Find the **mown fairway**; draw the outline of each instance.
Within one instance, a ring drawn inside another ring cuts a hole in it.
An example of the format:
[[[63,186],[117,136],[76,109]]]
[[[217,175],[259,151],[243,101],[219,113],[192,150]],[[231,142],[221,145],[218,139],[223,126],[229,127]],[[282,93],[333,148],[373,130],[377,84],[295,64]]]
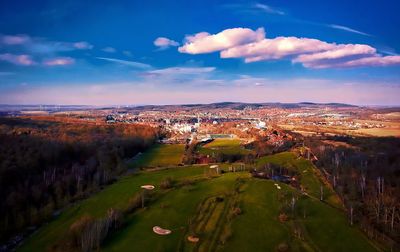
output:
[[[184,151],[184,144],[179,144],[163,145],[159,144],[139,156],[137,160],[133,162],[133,167],[159,167],[172,166],[176,166],[182,163],[182,159]]]
[[[283,153],[260,159],[258,165],[274,162],[302,171],[301,181],[307,188],[308,195],[303,195],[296,189],[285,184],[279,183],[279,190],[274,181],[252,178],[248,172],[227,173],[212,177],[205,176],[204,171],[208,169],[202,166],[185,167],[154,171],[143,171],[136,175],[127,176],[92,197],[77,204],[64,211],[58,218],[42,228],[36,233],[21,247],[19,251],[44,251],[56,242],[64,237],[72,223],[85,213],[100,218],[110,207],[123,209],[127,203],[128,199],[140,191],[140,184],[155,184],[155,196],[145,209],[139,209],[125,217],[125,224],[121,229],[112,233],[103,244],[101,250],[108,251],[276,251],[279,246],[288,247],[289,251],[375,251],[374,247],[356,227],[350,227],[345,214],[331,199],[336,195],[332,192],[326,203],[318,199],[320,182],[311,163],[303,159],[299,159],[292,153]],[[172,230],[171,235],[161,236],[153,233],[152,227],[157,225]],[[158,187],[165,177],[172,177],[176,182],[169,190]],[[196,244],[187,240],[188,235],[200,238]],[[283,221],[278,217],[285,212],[288,218]],[[289,204],[294,197],[296,203],[293,207]]]

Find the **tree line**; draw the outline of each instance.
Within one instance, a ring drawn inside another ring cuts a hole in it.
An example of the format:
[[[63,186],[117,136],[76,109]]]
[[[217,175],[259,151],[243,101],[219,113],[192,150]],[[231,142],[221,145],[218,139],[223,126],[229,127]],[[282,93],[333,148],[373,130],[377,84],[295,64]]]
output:
[[[4,240],[29,226],[36,226],[52,216],[56,210],[62,208],[70,202],[83,198],[112,182],[128,168],[126,160],[151,146],[159,137],[159,130],[150,126],[138,125],[102,125],[89,124],[82,122],[66,122],[61,119],[57,120],[53,117],[48,120],[42,118],[38,119],[22,118],[0,118],[0,197],[4,200],[0,201],[0,240]]]
[[[316,165],[321,171],[341,198],[348,212],[350,224],[359,223],[361,227],[370,237],[382,240],[394,246],[400,242],[400,139],[392,137],[385,138],[363,137],[350,137],[337,136],[333,137],[327,137],[325,140],[342,143],[340,145],[328,144],[323,139],[305,138],[305,145],[309,147],[314,155],[318,158]]]

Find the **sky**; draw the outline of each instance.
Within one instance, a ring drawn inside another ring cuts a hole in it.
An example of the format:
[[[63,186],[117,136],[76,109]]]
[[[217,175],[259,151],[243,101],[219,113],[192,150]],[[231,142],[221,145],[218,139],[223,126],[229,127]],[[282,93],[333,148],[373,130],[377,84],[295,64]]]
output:
[[[219,1],[213,0],[191,1],[40,1],[0,0],[0,104],[121,105],[209,103],[226,101],[247,102],[337,102],[361,105],[400,105],[400,15],[400,2],[396,0],[386,1],[297,0],[287,1]]]

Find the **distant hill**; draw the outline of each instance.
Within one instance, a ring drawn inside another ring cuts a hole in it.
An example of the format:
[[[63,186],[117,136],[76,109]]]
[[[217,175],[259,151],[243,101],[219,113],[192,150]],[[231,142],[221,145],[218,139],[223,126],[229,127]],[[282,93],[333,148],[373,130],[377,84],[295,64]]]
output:
[[[251,108],[253,109],[265,107],[266,108],[276,108],[289,109],[293,108],[314,107],[337,107],[335,108],[344,107],[359,107],[354,105],[339,103],[314,103],[310,102],[290,103],[254,103],[232,102],[217,102],[219,103],[201,104],[193,104],[171,105],[147,105],[135,107],[131,109],[138,110],[169,110],[178,109],[176,110],[183,109],[221,109],[226,108],[233,109],[242,110],[246,108]]]

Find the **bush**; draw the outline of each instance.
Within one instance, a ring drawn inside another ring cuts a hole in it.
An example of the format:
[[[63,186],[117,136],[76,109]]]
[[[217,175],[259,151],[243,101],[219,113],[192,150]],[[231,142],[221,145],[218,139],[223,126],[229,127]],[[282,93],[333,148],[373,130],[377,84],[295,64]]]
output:
[[[72,250],[88,251],[92,251],[100,248],[101,244],[107,236],[112,230],[118,230],[122,226],[123,222],[123,216],[122,211],[111,208],[107,212],[106,218],[96,219],[88,215],[85,215],[73,223],[70,227],[69,233],[66,241],[62,241],[67,245],[71,245]],[[62,250],[66,249],[62,243],[52,247],[55,249],[63,247]]]
[[[283,222],[281,223],[288,221],[288,216],[284,213],[279,214],[279,218],[278,216],[280,222]]]
[[[287,243],[283,242],[279,244],[277,248],[277,251],[281,252],[285,252],[289,250],[289,247]]]
[[[131,213],[135,210],[141,207],[142,205],[142,195],[139,193],[133,196],[128,200],[128,204],[124,212],[127,213]]]
[[[191,179],[186,179],[182,180],[181,184],[184,186],[189,186],[194,184],[195,182]]]
[[[160,182],[160,188],[165,189],[169,189],[173,187],[174,183],[173,179],[169,177],[168,177],[164,179]]]
[[[232,213],[236,216],[243,214],[242,213],[242,212],[241,208],[237,207],[235,207],[234,209],[233,207]]]
[[[84,215],[73,223],[70,227],[69,233],[69,237],[71,240],[72,244],[74,247],[78,247],[81,246],[81,239],[83,232],[91,226],[94,222],[95,221],[93,217],[88,215]]]

